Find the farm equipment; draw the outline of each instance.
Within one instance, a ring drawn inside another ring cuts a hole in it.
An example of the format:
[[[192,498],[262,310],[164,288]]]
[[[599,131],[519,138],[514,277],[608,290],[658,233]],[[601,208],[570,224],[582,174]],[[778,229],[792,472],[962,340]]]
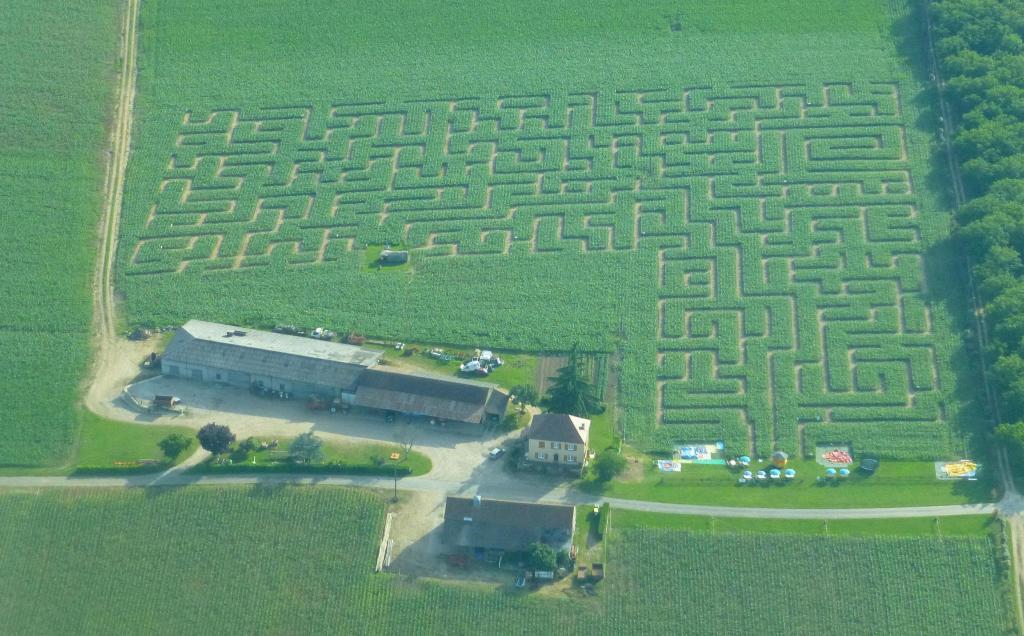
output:
[[[146,340],[153,336],[151,330],[139,327],[129,332],[128,336],[129,340],[138,341]]]
[[[326,329],[322,327],[317,327],[310,334],[312,338],[324,340],[332,340],[337,336],[336,332]]]
[[[467,555],[463,554],[449,554],[447,557],[448,565],[453,566],[451,567],[466,568],[468,565],[468,559]]]
[[[185,410],[181,399],[170,395],[156,395],[149,406],[149,411],[167,411],[177,413],[183,413]]]
[[[328,409],[328,401],[318,396],[310,396],[307,400],[306,405],[309,410],[318,411],[322,411]]]
[[[432,348],[425,353],[430,357],[443,362],[450,362],[455,358],[450,354],[446,353],[443,349],[437,348]]]
[[[500,357],[494,355],[492,351],[485,350],[485,351],[476,350],[473,357],[469,360],[461,364],[459,370],[463,373],[485,376],[498,367],[504,364]]]

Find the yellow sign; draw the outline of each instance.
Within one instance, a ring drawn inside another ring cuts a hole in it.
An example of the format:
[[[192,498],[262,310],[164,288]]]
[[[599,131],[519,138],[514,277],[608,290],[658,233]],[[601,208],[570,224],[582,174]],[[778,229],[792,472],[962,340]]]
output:
[[[396,461],[400,459],[400,453],[396,452],[392,452],[390,455],[390,459]]]

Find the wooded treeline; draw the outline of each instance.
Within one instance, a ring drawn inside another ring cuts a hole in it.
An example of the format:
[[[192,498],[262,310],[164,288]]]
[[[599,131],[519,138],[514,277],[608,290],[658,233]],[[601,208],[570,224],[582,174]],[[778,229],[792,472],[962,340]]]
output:
[[[1020,467],[1024,465],[1024,354],[1024,152],[1024,0],[941,0],[930,4],[933,41],[944,83],[943,92],[953,110],[957,132],[952,140],[960,165],[967,202],[958,210],[954,238],[970,258],[977,291],[985,310],[989,339],[988,349],[990,376],[1000,401],[1001,420],[996,430],[997,436],[1007,442]]]

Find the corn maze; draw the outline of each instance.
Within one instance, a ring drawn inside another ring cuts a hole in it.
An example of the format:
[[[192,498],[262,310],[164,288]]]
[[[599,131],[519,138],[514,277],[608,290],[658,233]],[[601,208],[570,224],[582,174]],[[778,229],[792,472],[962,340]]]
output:
[[[944,419],[930,309],[923,295],[922,236],[897,83],[752,85],[400,102],[374,102],[186,112],[160,186],[125,258],[128,277],[275,267],[337,267],[339,258],[372,244],[391,243],[412,250],[412,267],[426,259],[490,257],[575,252],[640,251],[657,260],[657,359],[649,362],[656,376],[657,424],[679,440],[710,428],[759,450],[796,450],[840,424],[844,430],[934,432]]]

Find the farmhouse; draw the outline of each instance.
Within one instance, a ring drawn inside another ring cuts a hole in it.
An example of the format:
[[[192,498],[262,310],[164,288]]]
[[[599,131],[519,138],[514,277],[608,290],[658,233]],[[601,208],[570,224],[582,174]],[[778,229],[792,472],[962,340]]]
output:
[[[510,397],[494,385],[449,378],[423,376],[374,368],[382,353],[355,346],[310,338],[246,329],[224,324],[190,320],[173,337],[163,357],[161,368],[164,375],[246,388],[255,387],[305,396],[335,397],[360,407],[473,424],[501,421]]]
[[[575,525],[576,515],[574,506],[514,502],[450,496],[446,498],[443,529],[443,540],[449,546],[477,550],[525,551],[533,543],[542,542],[557,550],[567,550],[571,548]]]
[[[472,423],[492,423],[499,422],[508,408],[509,396],[492,385],[474,382],[373,369],[367,369],[360,377],[356,388],[353,404],[361,407],[393,411],[450,421]]]
[[[536,464],[555,466],[574,471],[582,470],[587,458],[590,424],[590,420],[566,414],[545,413],[535,416],[527,433],[528,447],[526,459]]]

